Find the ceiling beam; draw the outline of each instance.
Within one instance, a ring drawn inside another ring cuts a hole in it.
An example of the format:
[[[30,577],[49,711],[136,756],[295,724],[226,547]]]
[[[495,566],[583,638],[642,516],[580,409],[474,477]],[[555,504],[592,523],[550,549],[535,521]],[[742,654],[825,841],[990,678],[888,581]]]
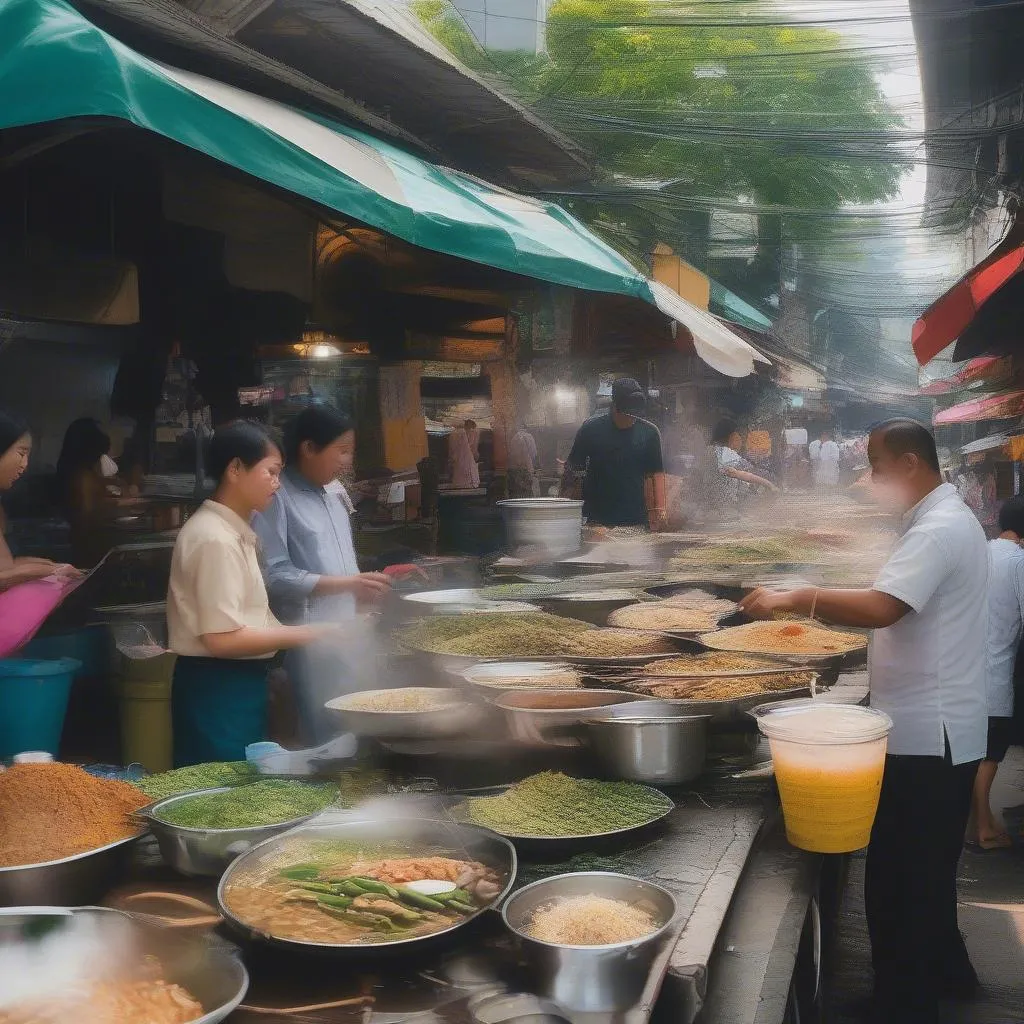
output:
[[[232,37],[271,6],[276,0],[183,0],[183,5],[228,37]]]

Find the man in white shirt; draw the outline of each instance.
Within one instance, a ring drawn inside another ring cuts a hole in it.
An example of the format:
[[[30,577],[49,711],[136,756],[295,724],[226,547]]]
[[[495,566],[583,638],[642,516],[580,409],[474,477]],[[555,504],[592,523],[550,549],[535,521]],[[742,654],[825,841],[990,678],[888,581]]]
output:
[[[1014,708],[1014,667],[1024,625],[1024,551],[1020,548],[1024,539],[1024,498],[1015,497],[1003,504],[999,514],[1000,536],[990,542],[991,572],[988,602],[989,613],[987,653],[988,738],[986,755],[978,770],[974,794],[974,815],[977,828],[977,843],[984,849],[1008,848],[1012,845],[1011,839],[1001,827],[991,808],[991,789],[999,767],[1011,743]]]
[[[868,851],[865,898],[875,977],[874,1024],[937,1024],[939,998],[974,996],[979,984],[958,928],[956,876],[977,768],[986,751],[988,709],[985,678],[989,561],[983,530],[952,485],[943,483],[933,437],[925,427],[911,420],[892,420],[873,430],[868,450],[875,487],[902,516],[902,532],[872,589],[754,591],[740,605],[750,616],[767,618],[778,612],[810,613],[813,606],[820,617],[836,624],[874,629],[870,661],[871,703],[893,719],[879,806]]]
[[[834,488],[838,486],[840,478],[839,474],[841,455],[840,447],[835,441],[830,430],[823,430],[818,440],[810,444],[809,451],[815,485],[820,489]]]

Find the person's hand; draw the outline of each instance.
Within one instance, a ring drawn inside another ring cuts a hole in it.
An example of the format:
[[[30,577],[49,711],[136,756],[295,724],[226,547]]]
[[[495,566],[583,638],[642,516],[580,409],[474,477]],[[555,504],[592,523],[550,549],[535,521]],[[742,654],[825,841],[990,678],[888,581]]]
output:
[[[392,585],[389,577],[382,573],[371,572],[359,574],[350,578],[346,591],[356,598],[358,604],[376,604],[383,600],[390,590]]]
[[[83,571],[72,565],[68,564],[54,565],[51,575],[58,577],[61,581],[68,581],[80,579],[86,574]]]
[[[793,602],[795,591],[782,591],[761,587],[746,595],[739,603],[739,610],[751,618],[758,619],[770,619],[777,613],[791,612],[795,610]]]
[[[16,563],[12,574],[15,581],[21,583],[55,577],[63,582],[80,578],[84,573],[72,566],[45,560],[34,560]]]
[[[404,564],[388,566],[383,571],[383,575],[390,579],[401,580],[405,580],[415,576],[424,582],[429,582],[429,576],[425,571],[415,564]]]

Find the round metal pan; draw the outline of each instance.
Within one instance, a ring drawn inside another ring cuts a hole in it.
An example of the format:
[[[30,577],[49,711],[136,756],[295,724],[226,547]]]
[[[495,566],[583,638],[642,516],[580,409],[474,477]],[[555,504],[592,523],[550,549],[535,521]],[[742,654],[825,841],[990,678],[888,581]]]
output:
[[[106,918],[130,922],[134,947],[138,950],[139,958],[152,957],[159,961],[166,980],[181,985],[203,1006],[204,1014],[189,1024],[218,1024],[232,1014],[245,996],[249,983],[249,976],[235,948],[222,940],[210,937],[200,938],[182,930],[167,927],[144,915],[129,914],[119,910],[91,906],[71,907],[27,906],[0,911],[0,944],[6,929],[20,930],[48,919],[59,926],[62,919],[69,921],[79,916]]]
[[[220,879],[217,891],[218,907],[230,927],[250,939],[293,951],[321,951],[340,955],[379,954],[386,951],[407,951],[439,940],[466,926],[488,910],[499,907],[513,887],[517,869],[517,856],[514,846],[505,838],[475,825],[413,818],[385,818],[366,821],[337,821],[313,822],[263,842],[235,860]],[[231,910],[226,901],[226,892],[232,881],[241,873],[278,856],[290,844],[303,841],[331,839],[350,842],[408,845],[410,856],[416,856],[416,849],[440,849],[481,862],[502,872],[506,877],[504,888],[490,904],[470,916],[453,921],[448,928],[422,936],[379,942],[345,943],[333,944],[304,941],[257,931]]]

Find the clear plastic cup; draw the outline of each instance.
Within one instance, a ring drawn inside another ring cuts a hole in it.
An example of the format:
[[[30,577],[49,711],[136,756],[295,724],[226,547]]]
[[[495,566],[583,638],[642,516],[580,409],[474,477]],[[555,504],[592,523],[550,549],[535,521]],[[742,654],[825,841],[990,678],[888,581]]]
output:
[[[795,847],[817,853],[848,853],[867,847],[878,804],[892,719],[879,710],[855,705],[809,700],[762,705],[751,712],[770,745],[788,839]]]

